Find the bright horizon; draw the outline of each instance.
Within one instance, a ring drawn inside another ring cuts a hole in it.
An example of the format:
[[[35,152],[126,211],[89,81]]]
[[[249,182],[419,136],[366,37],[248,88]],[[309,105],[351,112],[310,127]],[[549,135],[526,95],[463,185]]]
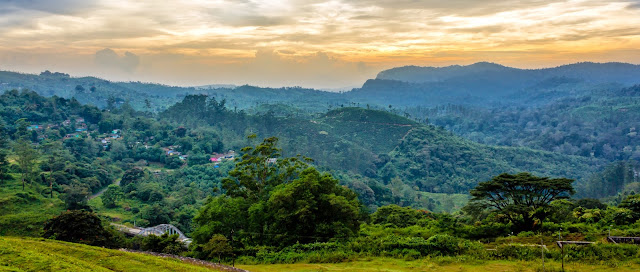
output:
[[[192,86],[215,84],[246,84],[271,87],[298,86],[322,89],[358,86],[384,69],[407,65],[430,66],[466,65],[481,61],[485,61],[518,68],[544,68],[579,62],[619,62],[640,64],[640,1],[557,1],[545,0],[523,1],[477,1],[471,0],[435,1],[390,0],[336,1],[299,0],[252,1],[248,0],[188,1],[83,1],[75,0],[47,1],[43,0],[25,1],[0,0],[0,70],[36,73],[46,70],[68,73],[73,76],[95,76],[111,80],[155,82],[169,85]]]

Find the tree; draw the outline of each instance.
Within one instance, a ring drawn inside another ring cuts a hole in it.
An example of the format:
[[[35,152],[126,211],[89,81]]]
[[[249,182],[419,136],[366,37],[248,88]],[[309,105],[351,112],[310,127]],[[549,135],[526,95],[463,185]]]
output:
[[[178,240],[179,236],[178,234],[169,235],[168,233],[165,233],[160,236],[154,235],[150,235],[143,238],[141,244],[141,248],[142,250],[168,254],[178,254],[184,250],[184,244]]]
[[[145,177],[144,169],[143,171],[141,168],[136,167],[130,169],[125,172],[120,181],[120,186],[125,187],[126,187],[130,184],[135,185]]]
[[[80,243],[97,246],[109,246],[112,237],[110,233],[105,230],[100,219],[95,213],[82,210],[74,210],[70,211],[66,211],[46,222],[44,229],[43,237],[48,238],[76,243]]]
[[[486,182],[479,183],[470,193],[472,198],[465,210],[470,211],[476,210],[476,212],[487,209],[505,216],[513,225],[516,231],[523,231],[532,230],[548,216],[550,202],[555,200],[568,198],[575,192],[572,186],[573,180],[565,178],[557,178],[551,179],[547,177],[540,177],[534,176],[528,173],[520,173],[514,175],[503,173]]]
[[[209,255],[206,256],[210,259],[217,255],[218,261],[220,264],[222,256],[227,255],[232,252],[232,248],[228,242],[227,238],[221,234],[217,234],[212,236],[210,240],[205,244],[203,248],[205,253]]]
[[[105,207],[109,208],[113,208],[117,207],[116,202],[121,199],[124,195],[122,191],[118,185],[113,184],[108,186],[107,190],[103,193],[102,197],[102,201]]]
[[[401,207],[397,205],[389,205],[378,208],[377,210],[372,216],[372,224],[392,224],[398,227],[407,227],[416,224],[419,219],[423,218],[425,213],[418,210],[413,209],[409,207]]]
[[[141,214],[141,218],[147,220],[150,226],[155,226],[161,224],[166,224],[170,222],[170,214],[166,211],[166,207],[162,207],[157,204],[153,204],[155,205],[146,206],[142,209]]]
[[[338,181],[329,174],[322,174],[313,167],[309,167],[301,172],[299,177],[291,182],[280,185],[271,192],[269,199],[265,202],[268,233],[276,234],[271,237],[271,244],[278,244],[284,246],[298,242],[305,243],[316,241],[327,241],[334,237],[347,238],[353,235],[358,229],[360,225],[361,213],[361,206],[355,193],[347,188],[338,185]]]
[[[144,102],[145,104],[145,109],[150,112],[151,110],[151,103],[149,99],[145,98]]]
[[[38,152],[32,146],[31,142],[24,137],[20,137],[14,144],[14,153],[16,156],[16,161],[18,165],[20,170],[23,190],[25,189],[25,182],[31,182],[35,174],[35,169],[36,161],[38,158]]]
[[[241,150],[244,154],[233,170],[229,172],[229,177],[224,179],[222,186],[228,196],[233,197],[241,197],[249,199],[253,201],[266,197],[268,192],[280,184],[286,183],[296,178],[302,169],[309,167],[305,162],[311,159],[297,157],[281,158],[281,150],[277,148],[278,138],[274,137],[263,139],[263,142],[255,147],[246,147]],[[248,138],[255,138],[254,134]]]
[[[8,153],[5,148],[6,148],[8,143],[7,138],[7,134],[6,136],[4,122],[3,123],[1,119],[0,122],[0,184],[1,184],[6,180],[10,179],[12,177],[11,176],[7,174],[9,165],[8,158],[7,160]]]
[[[64,186],[64,194],[62,198],[65,203],[66,209],[73,210],[91,210],[87,203],[87,199],[89,195],[89,191],[86,186],[78,184],[73,184],[70,186]]]
[[[633,219],[631,222],[632,222],[640,218],[640,195],[629,195],[617,206],[620,208],[625,208],[631,211],[631,215]]]
[[[107,100],[107,109],[110,110],[114,110],[117,102],[115,97],[111,95],[110,95]]]
[[[361,207],[356,194],[347,188],[340,186],[337,180],[328,174],[323,174],[308,165],[300,157],[282,158],[276,144],[278,139],[274,137],[265,139],[255,147],[244,147],[241,159],[223,182],[222,187],[224,194],[216,197],[209,198],[194,219],[197,227],[193,234],[196,250],[203,258],[209,254],[205,247],[214,235],[219,234],[231,238],[232,232],[235,238],[229,240],[245,245],[261,245],[284,246],[299,242],[303,243],[320,240],[328,240],[336,237],[345,238],[353,234],[359,226],[361,217]]]

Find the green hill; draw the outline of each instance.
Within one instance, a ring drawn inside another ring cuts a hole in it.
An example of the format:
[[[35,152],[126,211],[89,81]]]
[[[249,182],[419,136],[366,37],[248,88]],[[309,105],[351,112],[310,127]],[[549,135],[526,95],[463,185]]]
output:
[[[8,235],[11,236],[39,236],[45,221],[57,215],[64,210],[64,206],[62,202],[58,197],[58,192],[54,193],[54,198],[49,198],[45,195],[47,188],[39,184],[27,185],[23,192],[21,184],[16,177],[14,180],[2,182],[0,188],[0,236]]]
[[[125,271],[222,271],[207,267],[184,262],[176,259],[158,257],[142,254],[125,252],[116,250],[51,240],[41,239],[6,237],[0,237],[0,271],[7,271]]]
[[[135,166],[154,165],[154,170],[182,168],[174,178],[184,186],[185,193],[196,184],[204,193],[188,205],[194,204],[210,195],[226,172],[214,169],[209,160],[212,153],[239,149],[252,143],[245,138],[251,133],[261,138],[277,136],[284,156],[302,155],[314,159],[315,166],[339,176],[343,183],[357,191],[367,205],[374,207],[391,203],[434,209],[432,198],[423,193],[466,193],[478,183],[500,173],[525,171],[547,176],[566,177],[581,180],[601,166],[598,160],[514,147],[495,147],[479,144],[454,135],[446,130],[415,122],[405,117],[384,111],[350,107],[341,107],[311,119],[292,116],[277,116],[269,113],[253,115],[227,108],[224,102],[202,95],[190,95],[156,116],[124,107],[110,111],[103,111],[64,99],[44,98],[30,92],[14,92],[3,94],[0,112],[10,134],[17,131],[15,123],[19,118],[48,127],[39,132],[31,131],[31,140],[53,147],[54,152],[49,151],[42,169],[55,168],[51,175],[59,185],[82,185],[94,192],[116,180],[125,170]],[[158,180],[167,190],[163,193],[153,184],[141,189],[140,198],[149,201],[151,193],[158,193],[158,200],[168,196],[177,201],[183,198],[182,192],[175,196],[171,187],[176,183]],[[70,126],[58,125],[66,119],[77,120],[76,116],[84,118],[86,133],[75,133],[79,138],[64,138],[74,130]],[[187,161],[165,153],[172,149],[190,157]],[[205,177],[194,177],[203,169],[191,170],[200,167],[212,172]],[[112,130],[120,131],[116,139],[109,138]],[[112,143],[104,147],[100,141],[106,138]],[[66,154],[63,161],[53,154]],[[188,220],[184,219],[184,226],[188,228]],[[186,172],[193,178],[180,175]],[[47,140],[38,140],[44,135]]]

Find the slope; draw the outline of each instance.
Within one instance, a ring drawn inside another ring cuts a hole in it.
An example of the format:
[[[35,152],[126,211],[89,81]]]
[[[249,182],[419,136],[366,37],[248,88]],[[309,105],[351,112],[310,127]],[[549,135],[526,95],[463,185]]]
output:
[[[174,259],[127,252],[84,245],[51,240],[8,237],[0,237],[0,269],[11,271],[223,271],[184,262]]]

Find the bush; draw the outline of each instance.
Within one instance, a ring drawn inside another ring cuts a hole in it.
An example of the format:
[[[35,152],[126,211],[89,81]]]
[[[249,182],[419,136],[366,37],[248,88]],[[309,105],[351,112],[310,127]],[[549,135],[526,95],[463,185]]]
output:
[[[430,238],[426,241],[430,254],[435,255],[454,255],[460,252],[460,249],[458,245],[460,239],[455,237],[450,236],[445,234],[446,235],[435,235]]]
[[[638,257],[640,250],[639,246],[627,244],[596,244],[588,246],[568,246],[564,249],[568,260],[585,261],[607,261],[612,260],[623,261]]]
[[[167,233],[165,233],[160,236],[152,235],[147,236],[142,239],[140,246],[142,250],[170,254],[179,254],[185,250],[184,245],[181,241],[178,240],[179,235],[177,234],[170,235]]]
[[[94,213],[82,210],[74,210],[64,212],[58,216],[53,218],[46,223],[43,230],[43,237],[53,239],[71,242],[80,243],[96,246],[115,246],[112,240],[112,234],[105,230],[99,217]]]
[[[516,260],[532,260],[540,258],[540,247],[534,247],[518,245],[499,245],[497,249],[490,254],[490,258],[491,257],[495,259]]]

